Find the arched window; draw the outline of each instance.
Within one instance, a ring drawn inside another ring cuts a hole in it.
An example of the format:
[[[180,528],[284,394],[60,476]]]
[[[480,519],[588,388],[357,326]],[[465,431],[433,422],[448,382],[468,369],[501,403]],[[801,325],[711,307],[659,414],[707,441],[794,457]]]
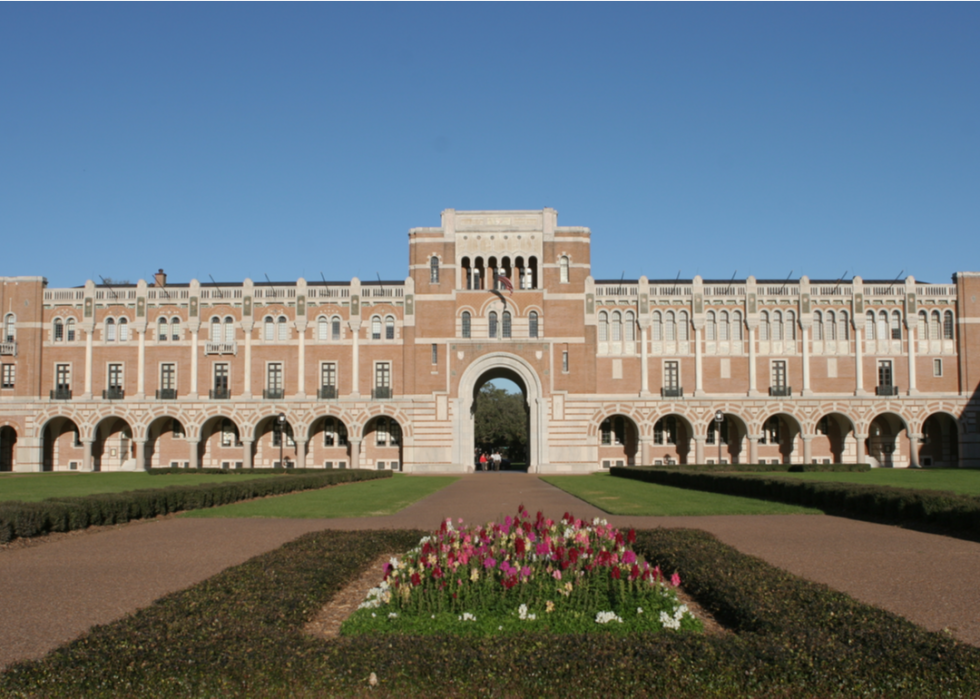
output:
[[[63,322],[61,318],[55,318],[53,322],[53,339],[56,343],[64,340],[64,326]]]
[[[683,310],[678,313],[677,330],[677,339],[680,341],[687,341],[689,338],[689,332],[690,326],[688,312]]]
[[[471,338],[471,315],[469,311],[464,311],[461,316],[461,332],[463,338]]]
[[[834,311],[828,311],[826,315],[826,320],[824,326],[824,340],[832,341],[836,340],[837,336],[836,325],[836,317]]]
[[[272,317],[267,315],[264,319],[264,335],[263,337],[265,341],[273,341],[275,338],[275,325]]]
[[[786,314],[786,322],[784,336],[786,340],[795,341],[797,338],[797,326],[795,312],[789,309]]]
[[[719,314],[718,337],[719,341],[727,341],[729,338],[729,315],[727,311],[721,311]]]
[[[599,313],[598,322],[599,342],[607,342],[609,338],[608,315],[605,311]]]
[[[503,311],[502,316],[502,332],[503,338],[511,338],[511,315],[509,311]]]
[[[382,322],[380,316],[373,316],[371,320],[372,334],[372,340],[380,340],[381,336]]]
[[[392,340],[395,338],[395,321],[394,317],[389,315],[385,319],[385,339]]]
[[[917,332],[919,340],[929,340],[928,315],[926,311],[920,311],[918,314],[918,323]]]
[[[770,338],[770,328],[769,313],[766,311],[760,311],[759,330],[759,341],[768,341]]]
[[[181,322],[179,317],[175,316],[171,318],[170,328],[172,341],[180,341],[180,322]]]
[[[866,340],[874,340],[876,335],[875,329],[876,331],[875,315],[873,311],[868,311],[866,314],[865,330]]]
[[[328,321],[325,317],[321,316],[317,319],[317,339],[321,341],[325,341],[329,339],[329,325]]]
[[[657,421],[654,427],[654,444],[661,445],[675,445],[677,442],[677,421],[675,416],[669,415]]]
[[[845,310],[839,313],[837,339],[840,340],[849,340],[849,321],[848,314]]]
[[[73,342],[75,339],[75,318],[68,318],[66,322],[66,336],[68,342]]]
[[[16,339],[16,318],[13,313],[9,313],[4,316],[3,339],[4,342],[14,342]]]
[[[713,341],[717,338],[716,315],[714,311],[710,311],[706,314],[705,333],[705,341]]]
[[[210,319],[210,333],[209,338],[211,342],[221,342],[223,336],[220,317],[215,316]],[[167,332],[165,328],[163,332]]]
[[[538,338],[538,315],[536,311],[531,311],[529,314],[529,338]]]
[[[931,318],[929,334],[929,338],[937,340],[941,338],[941,318],[939,310],[934,310],[931,315]]]
[[[662,341],[663,337],[663,326],[662,315],[659,311],[655,311],[652,315],[652,341]]]
[[[954,339],[954,320],[952,311],[947,310],[944,314],[943,331],[943,339],[948,340]]]
[[[116,326],[114,318],[107,318],[105,322],[105,341],[116,341]]]
[[[783,339],[783,320],[782,311],[773,311],[771,329],[771,338],[775,341],[779,341]]]
[[[488,337],[493,338],[497,338],[497,333],[498,317],[496,311],[490,311],[488,318]]]
[[[335,446],[347,446],[348,442],[348,435],[346,427],[343,422],[333,417],[325,418],[324,429],[324,446],[330,447]]]
[[[528,289],[533,289],[537,288],[537,260],[535,256],[530,256],[528,262],[528,266],[525,272],[527,279],[527,285],[524,287]]]
[[[560,282],[565,283],[569,282],[569,258],[566,256],[561,256],[559,261],[560,271]]]
[[[635,342],[635,318],[632,311],[626,311],[624,319],[624,337],[625,341],[630,343]]]
[[[331,322],[331,338],[333,341],[337,341],[341,340],[341,320],[338,316],[334,316]]]
[[[888,312],[883,310],[879,312],[876,333],[877,340],[887,340],[889,336]]]
[[[675,318],[675,313],[669,310],[666,314],[666,319],[664,331],[664,339],[667,341],[674,341],[677,336],[677,324]]]
[[[461,260],[460,264],[463,274],[463,288],[468,290],[472,289],[472,272],[470,258],[465,255]]]
[[[813,341],[823,341],[823,314],[818,310],[813,312]]]
[[[611,324],[612,336],[612,341],[617,342],[622,341],[622,317],[620,311],[614,311],[612,314]]]
[[[740,311],[737,310],[732,313],[731,339],[734,341],[742,341],[743,337],[743,326],[742,315]]]
[[[235,319],[229,315],[224,318],[224,342],[229,343],[235,342]],[[179,331],[179,320],[175,317],[172,323],[172,331],[174,335],[174,340],[178,339]]]
[[[437,256],[432,256],[430,259],[430,283],[439,283],[439,260]]]
[[[901,327],[902,321],[901,314],[898,310],[894,310],[891,316],[890,329],[890,336],[892,340],[902,340],[902,332]]]
[[[280,316],[278,319],[278,340],[283,341],[287,339],[288,335],[287,320],[285,316]]]
[[[169,340],[168,318],[164,316],[159,316],[157,324],[158,328],[157,333],[157,340],[161,342]]]

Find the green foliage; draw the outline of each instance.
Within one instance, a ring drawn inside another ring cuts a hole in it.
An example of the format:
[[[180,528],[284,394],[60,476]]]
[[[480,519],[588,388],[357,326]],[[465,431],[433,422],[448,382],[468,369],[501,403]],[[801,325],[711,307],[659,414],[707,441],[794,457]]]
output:
[[[481,388],[477,397],[475,411],[475,443],[480,450],[490,451],[497,449],[505,450],[508,458],[517,461],[523,461],[528,441],[527,407],[523,395],[509,393],[488,382]]]
[[[937,490],[950,491],[963,495],[980,496],[980,469],[900,469],[878,468],[862,473],[809,473],[801,474],[793,473],[791,477],[807,480],[822,481],[833,481],[888,486],[921,490]]]
[[[611,514],[618,515],[661,516],[688,516],[750,514],[819,514],[821,510],[746,497],[705,492],[649,483],[639,486],[634,481],[613,477],[606,472],[586,475],[562,476],[543,476],[541,479]]]
[[[5,543],[16,537],[31,537],[100,525],[110,525],[185,510],[211,507],[244,500],[302,490],[322,488],[335,484],[390,477],[391,471],[345,470],[231,481],[185,486],[174,486],[117,493],[107,493],[71,498],[54,498],[38,502],[27,503],[16,501],[0,502],[0,543]]]
[[[762,476],[749,474],[685,472],[639,468],[614,468],[610,470],[613,476],[678,487],[775,501],[816,508],[828,513],[858,519],[898,524],[910,527],[940,528],[944,533],[964,539],[980,540],[980,498],[942,491],[920,490],[851,483],[807,481],[787,476]]]
[[[381,553],[404,550],[416,543],[423,532],[316,532],[185,590],[168,596],[122,620],[96,629],[38,661],[17,664],[0,676],[1,696],[86,697],[168,697],[479,696],[592,697],[597,696],[744,697],[966,697],[980,694],[980,651],[819,585],[802,580],[728,547],[706,533],[686,530],[640,531],[636,547],[666,570],[680,569],[688,591],[736,632],[721,637],[694,634],[562,635],[529,632],[507,636],[361,636],[325,641],[302,635],[304,622]],[[378,687],[368,687],[370,673],[377,674]]]
[[[685,464],[657,465],[642,467],[648,469],[665,470],[689,472],[819,472],[866,472],[871,470],[870,464],[764,464],[714,464]]]

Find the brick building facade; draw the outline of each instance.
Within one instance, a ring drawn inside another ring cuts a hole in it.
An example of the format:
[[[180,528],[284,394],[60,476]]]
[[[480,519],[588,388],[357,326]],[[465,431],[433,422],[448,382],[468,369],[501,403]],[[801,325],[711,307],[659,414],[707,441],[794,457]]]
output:
[[[50,289],[42,277],[1,277],[0,470],[130,470],[153,466],[249,468],[275,465],[282,457],[296,466],[389,468],[407,471],[464,470],[473,462],[473,401],[481,385],[494,378],[512,379],[525,392],[530,438],[527,460],[531,470],[585,472],[612,465],[676,462],[870,462],[884,466],[980,466],[976,389],[980,378],[980,273],[956,273],[951,284],[925,284],[914,281],[816,280],[596,280],[591,277],[589,228],[558,226],[556,211],[444,211],[440,228],[413,228],[409,234],[409,275],[403,281],[168,283],[162,270],[149,282]]]

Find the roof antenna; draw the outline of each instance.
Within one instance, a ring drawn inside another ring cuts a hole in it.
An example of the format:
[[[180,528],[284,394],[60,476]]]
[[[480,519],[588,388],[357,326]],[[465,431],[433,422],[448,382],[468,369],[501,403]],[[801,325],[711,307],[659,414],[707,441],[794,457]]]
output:
[[[320,273],[322,281],[323,281],[325,285],[327,282],[324,275],[322,271]]]
[[[899,280],[902,276],[906,270],[902,269],[896,277],[892,282],[889,288],[889,294],[892,294],[893,292],[894,283]]]
[[[785,296],[786,292],[786,282],[788,282],[792,276],[793,272],[793,270],[791,270],[785,281],[781,288],[780,294]]]
[[[382,292],[382,296],[385,296],[384,288],[383,283],[380,277],[380,275],[376,270],[376,275],[378,279],[380,288],[381,288]]]
[[[675,279],[675,283],[673,287],[673,292],[672,290],[673,295],[676,295],[677,291],[677,284],[681,275],[681,270],[679,270]]]
[[[839,278],[836,282],[834,288],[834,293],[836,296],[836,291],[838,287],[839,287],[843,280],[847,275],[849,270],[845,270],[845,272]]]
[[[104,286],[108,287],[112,293],[113,300],[118,298],[117,293],[108,281],[100,275],[99,276]]]
[[[272,289],[273,293],[273,297],[279,296],[278,295],[275,287],[273,284],[266,273],[264,273],[264,275],[267,281]]]
[[[217,284],[212,275],[209,272],[209,277],[214,285],[215,285],[215,291],[217,292],[218,296],[218,297],[223,299],[223,294]]]

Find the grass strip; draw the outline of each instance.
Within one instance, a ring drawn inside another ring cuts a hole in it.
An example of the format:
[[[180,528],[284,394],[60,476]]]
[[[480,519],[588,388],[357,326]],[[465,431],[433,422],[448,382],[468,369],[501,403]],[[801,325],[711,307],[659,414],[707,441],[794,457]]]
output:
[[[448,476],[414,477],[394,473],[391,478],[361,482],[357,486],[340,489],[329,488],[292,494],[276,498],[249,501],[218,507],[187,512],[183,517],[212,517],[345,518],[377,516],[392,514],[421,499],[447,486],[459,478]]]
[[[73,498],[59,498],[27,503],[9,501],[0,503],[0,544],[15,538],[39,536],[48,533],[84,529],[90,526],[116,524],[180,511],[207,508],[239,501],[357,481],[390,478],[391,471],[344,470],[278,476],[273,478],[240,480],[225,479],[221,482],[147,489],[117,493],[105,493]]]
[[[980,498],[945,491],[921,490],[855,483],[819,482],[792,478],[788,475],[764,476],[752,474],[684,472],[632,467],[615,467],[609,471],[615,477],[715,493],[741,496],[816,508],[824,512],[851,518],[934,531],[969,540],[980,541]]]
[[[792,472],[784,474],[787,477],[805,481],[822,482],[834,482],[886,486],[916,490],[928,490],[947,491],[963,495],[976,497],[980,496],[980,469],[888,469],[882,468],[863,473],[826,473],[814,472],[798,473]]]
[[[534,696],[557,697],[633,696],[707,697],[974,696],[980,691],[980,650],[918,627],[901,618],[789,574],[723,544],[703,531],[656,530],[638,533],[637,548],[666,570],[679,569],[688,591],[736,632],[722,636],[684,634],[572,635],[521,634],[505,637],[353,637],[327,641],[302,635],[302,625],[379,554],[413,547],[421,531],[316,532],[163,599],[123,620],[99,627],[41,660],[14,665],[0,676],[0,694],[5,696],[86,697],[121,696],[160,697],[184,696],[299,697],[342,696]],[[379,683],[372,690],[367,682],[373,672]]]
[[[542,476],[541,479],[613,515],[662,516],[742,515],[761,514],[821,514],[819,509],[743,497],[698,491],[676,487],[646,483],[641,486],[630,480],[612,477],[608,472],[577,476]]]

